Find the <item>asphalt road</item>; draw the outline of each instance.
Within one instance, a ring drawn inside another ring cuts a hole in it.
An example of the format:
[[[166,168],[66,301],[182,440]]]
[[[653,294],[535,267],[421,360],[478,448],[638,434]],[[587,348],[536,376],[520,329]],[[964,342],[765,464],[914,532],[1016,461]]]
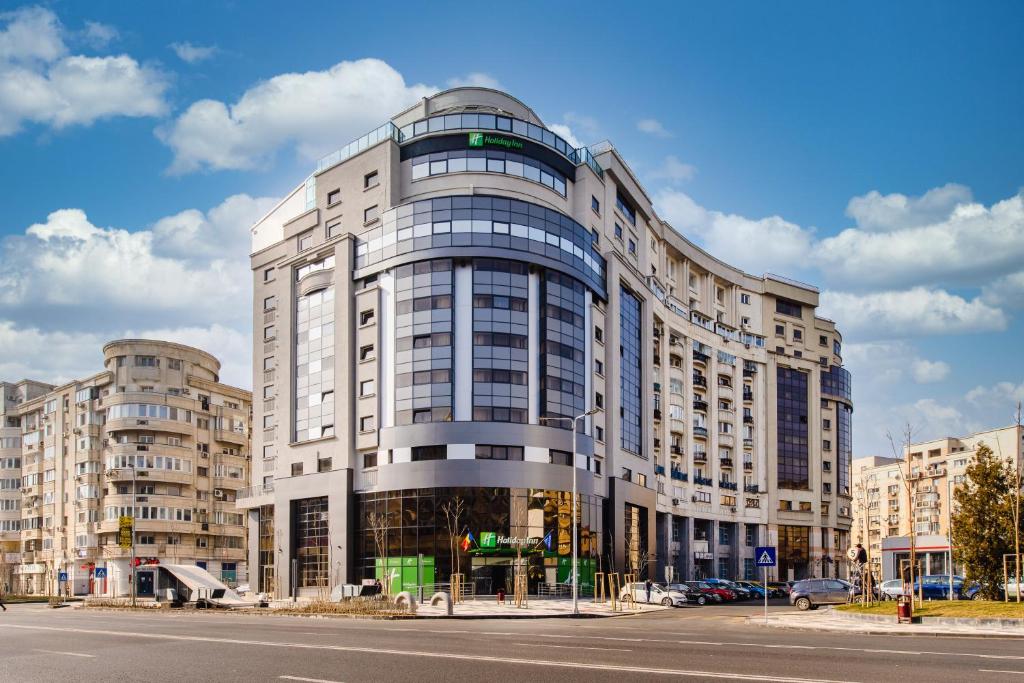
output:
[[[745,615],[760,613],[760,606],[750,604],[675,609],[644,615],[599,619],[374,621],[188,612],[137,614],[49,608],[37,605],[13,605],[0,615],[0,681],[309,681],[314,682],[409,681],[483,682],[520,680],[623,681],[645,680],[862,681],[1024,681],[1024,641],[1008,639],[869,636],[770,629],[744,624]]]

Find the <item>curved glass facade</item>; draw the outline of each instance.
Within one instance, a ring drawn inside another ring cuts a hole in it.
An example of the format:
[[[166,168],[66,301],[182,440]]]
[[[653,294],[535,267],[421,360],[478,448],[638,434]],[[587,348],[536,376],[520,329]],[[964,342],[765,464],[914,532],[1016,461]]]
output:
[[[473,421],[484,421],[526,423],[528,416],[528,330],[529,326],[528,295],[528,265],[522,262],[493,259],[473,259]]]
[[[454,283],[452,261],[448,259],[435,259],[397,267],[395,280],[396,324],[395,388],[396,424],[401,425],[428,422],[452,421],[452,390],[453,372],[452,359]]]
[[[190,422],[192,414],[190,410],[187,410],[165,405],[145,404],[116,404],[108,407],[106,419],[111,420],[126,418],[146,418],[186,422]]]
[[[777,372],[777,467],[778,487],[786,489],[809,490],[809,459],[808,390],[808,374],[795,369],[779,366]]]
[[[822,394],[850,402],[852,402],[852,382],[851,373],[843,367],[834,365],[830,367],[828,371],[824,370],[820,371],[821,383],[821,390]]]
[[[563,264],[601,297],[605,298],[605,262],[589,230],[566,215],[532,203],[498,197],[475,195],[457,195],[410,203],[385,211],[381,226],[357,236],[355,246],[355,269],[365,269],[393,258],[417,251],[443,247],[491,247],[524,252],[523,260],[530,261],[530,255],[540,255]]]
[[[571,575],[571,493],[546,489],[457,487],[401,490],[357,495],[359,538],[357,558],[360,578],[383,578],[387,568],[395,568],[404,587],[414,585],[424,565],[430,568],[422,583],[447,583],[454,572],[462,573],[479,594],[493,594],[499,587],[510,593],[514,565],[519,549],[526,564],[532,593],[538,584],[563,581]],[[598,497],[580,495],[578,517],[581,588],[591,587],[602,545],[602,503]],[[419,554],[426,561],[417,567]]]
[[[566,196],[567,179],[561,172],[542,162],[525,155],[497,150],[453,150],[422,155],[411,158],[413,181],[427,177],[460,172],[482,172],[506,174],[541,184],[553,190],[561,195]]]

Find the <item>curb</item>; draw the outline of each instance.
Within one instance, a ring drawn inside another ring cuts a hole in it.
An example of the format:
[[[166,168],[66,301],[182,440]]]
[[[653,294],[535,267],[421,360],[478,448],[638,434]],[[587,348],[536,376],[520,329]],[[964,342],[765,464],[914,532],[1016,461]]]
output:
[[[867,621],[855,617],[848,620],[852,622],[859,622],[864,625],[853,628],[837,627],[820,623],[809,623],[805,626],[789,624],[771,623],[765,624],[762,617],[748,616],[744,622],[749,625],[795,631],[826,631],[834,633],[853,633],[867,635],[906,637],[926,637],[986,639],[1024,640],[1024,629],[1019,633],[1000,633],[988,631],[965,632],[934,630],[888,630],[876,628],[871,625],[883,623],[884,617],[879,618],[875,615],[862,615],[876,617]]]
[[[992,627],[1018,629],[1024,634],[1024,619],[1004,618],[976,618],[954,617],[939,617],[919,616],[914,618],[916,623],[924,625]],[[879,615],[869,615],[843,611],[831,610],[831,614],[840,618],[856,621],[861,621],[879,623],[891,623],[893,618]]]

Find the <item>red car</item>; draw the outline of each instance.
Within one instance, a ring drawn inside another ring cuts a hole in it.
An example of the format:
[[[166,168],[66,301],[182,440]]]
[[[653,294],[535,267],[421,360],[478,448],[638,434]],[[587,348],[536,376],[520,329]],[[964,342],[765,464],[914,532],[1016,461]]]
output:
[[[716,587],[700,581],[687,581],[686,584],[692,588],[701,592],[708,596],[716,602],[731,601],[736,600],[737,596],[733,591],[723,588]]]

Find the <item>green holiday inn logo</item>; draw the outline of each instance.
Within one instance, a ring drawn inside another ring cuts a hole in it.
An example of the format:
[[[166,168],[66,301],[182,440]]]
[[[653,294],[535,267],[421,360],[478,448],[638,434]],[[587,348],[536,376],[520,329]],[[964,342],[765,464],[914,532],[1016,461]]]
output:
[[[480,132],[470,132],[468,135],[468,146],[472,148],[478,148],[486,146],[497,146],[504,147],[511,150],[519,150],[523,149],[523,143],[518,140],[498,135],[491,135]]]
[[[489,532],[485,531],[480,533],[480,548],[496,548],[497,544],[497,536],[495,532]]]

